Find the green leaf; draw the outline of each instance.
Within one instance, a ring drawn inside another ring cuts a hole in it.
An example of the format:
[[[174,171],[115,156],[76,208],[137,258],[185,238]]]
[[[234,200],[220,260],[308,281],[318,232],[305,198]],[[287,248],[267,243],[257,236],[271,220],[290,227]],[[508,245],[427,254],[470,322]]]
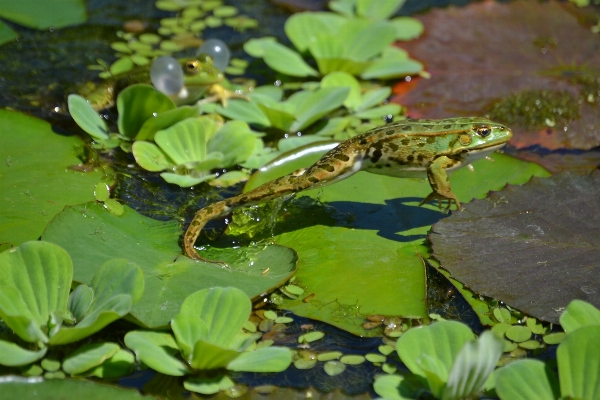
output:
[[[68,310],[72,313],[74,318],[78,321],[80,321],[89,309],[92,303],[94,297],[94,293],[92,289],[88,286],[83,284],[78,286],[73,290],[69,296],[68,303]]]
[[[95,139],[102,140],[108,139],[109,132],[106,123],[92,107],[87,100],[80,96],[75,94],[68,95],[68,108],[71,116],[79,126],[82,129]]]
[[[351,110],[356,110],[361,102],[361,87],[359,82],[351,75],[345,72],[338,71],[340,72],[333,72],[326,75],[321,81],[320,88],[337,87],[347,87],[351,89],[343,103],[345,107]]]
[[[194,315],[188,315],[179,313],[171,321],[171,328],[175,336],[179,348],[184,358],[190,363],[194,350],[194,346],[198,340],[208,337],[208,326],[200,318]]]
[[[172,126],[164,130],[157,132],[155,136],[155,141],[160,148],[178,165],[194,162],[204,161],[206,154],[206,143],[208,139],[205,135],[203,123],[195,119],[190,118],[179,122]]]
[[[401,40],[406,41],[418,38],[424,31],[424,27],[423,23],[419,20],[415,18],[409,17],[396,17],[398,18],[393,18],[390,22],[394,27],[396,31],[395,40]]]
[[[447,383],[444,389],[442,399],[461,399],[476,395],[481,392],[488,377],[494,370],[503,352],[503,341],[490,331],[486,331],[481,334],[477,341],[467,342],[459,352],[456,359],[453,364],[448,376]]]
[[[399,104],[388,104],[365,110],[354,114],[355,118],[366,119],[371,120],[385,117],[389,115],[395,116],[399,114],[402,108]]]
[[[200,183],[211,179],[215,177],[215,174],[195,174],[194,176],[190,175],[180,175],[178,174],[164,172],[160,174],[163,179],[168,183],[174,184],[183,187],[189,187],[194,186]]]
[[[557,352],[558,373],[561,391],[562,398],[585,399],[596,399],[600,397],[600,346],[597,345],[600,341],[600,326],[584,326],[568,334],[558,347]]]
[[[198,116],[199,112],[198,107],[182,106],[177,108],[160,113],[156,117],[147,119],[143,124],[135,137],[136,141],[140,140],[153,141],[156,132],[166,129],[180,121]]]
[[[398,375],[381,375],[376,377],[373,386],[374,391],[383,398],[391,400],[405,400],[414,399],[414,396],[411,390],[406,389],[405,377]]]
[[[80,374],[94,367],[101,365],[106,360],[110,358],[120,350],[119,344],[108,342],[104,342],[102,343],[92,343],[83,345],[65,358],[62,365],[63,370],[70,375],[75,375]]]
[[[207,395],[218,393],[220,391],[224,391],[232,388],[236,384],[226,375],[220,375],[213,377],[196,377],[188,379],[184,382],[184,388],[192,392],[195,392]]]
[[[170,110],[175,109],[175,104],[168,97],[151,86],[146,84],[135,84],[129,86],[120,92],[117,98],[118,120],[118,126],[120,134],[129,138],[135,138],[143,125],[148,119],[153,118],[155,114],[159,114]]]
[[[136,141],[132,146],[132,152],[138,165],[146,170],[153,172],[162,171],[166,169],[173,168],[176,164],[168,155],[157,146],[152,143],[141,141]]]
[[[271,123],[268,117],[264,114],[259,105],[254,102],[250,102],[238,99],[233,99],[228,102],[227,109],[220,106],[215,107],[215,112],[233,120],[242,121],[251,124],[267,127],[271,126]]]
[[[194,261],[181,256],[181,248],[178,243],[182,231],[177,221],[157,221],[141,215],[126,206],[123,215],[118,217],[110,214],[99,204],[89,203],[66,208],[48,227],[43,237],[66,248],[74,261],[74,278],[77,282],[90,283],[95,272],[102,263],[114,257],[125,258],[141,266],[145,277],[145,290],[142,298],[131,310],[132,316],[146,326],[154,328],[163,327],[179,312],[183,300],[192,293],[208,287],[235,285],[253,298],[281,284],[295,271],[295,253],[288,248],[277,246],[258,247],[254,249],[244,248],[245,256],[235,252],[232,260],[226,260],[232,270],[217,268],[213,264]],[[268,268],[268,273],[262,273]]]
[[[349,88],[341,88],[331,87],[317,90],[309,95],[304,103],[299,105],[296,111],[296,122],[291,126],[290,131],[293,132],[301,131],[317,120],[326,115],[333,110],[342,105],[350,90]]]
[[[45,347],[37,351],[32,351],[24,349],[14,343],[0,340],[0,365],[12,367],[28,365],[44,357],[48,349]]]
[[[221,168],[226,168],[234,166],[246,160],[253,152],[255,144],[255,136],[246,123],[239,121],[229,121],[221,128],[217,132],[209,141],[207,145],[207,153],[218,152],[222,153],[224,157],[217,166]]]
[[[167,375],[176,376],[182,376],[188,374],[188,370],[185,364],[174,356],[180,352],[173,336],[167,333],[144,331],[130,331],[125,336],[124,340],[126,346],[136,354],[137,359],[156,371]]]
[[[367,61],[379,54],[393,43],[395,36],[395,29],[386,22],[371,22],[364,20],[357,19],[347,20],[340,31],[339,37],[345,37],[343,42],[344,48],[343,57],[357,62]]]
[[[397,346],[397,351],[400,358],[410,371],[416,375],[425,376],[423,370],[417,361],[424,355],[427,355],[441,362],[446,371],[450,371],[454,362],[463,346],[468,342],[474,339],[474,335],[468,327],[461,323],[453,321],[440,321],[431,325],[411,329],[406,332],[398,339]]]
[[[296,77],[319,76],[318,72],[307,64],[298,53],[278,43],[272,38],[263,38],[261,39],[252,39],[247,42],[244,47],[247,52],[252,55],[261,54],[266,64],[273,69],[287,75]]]
[[[495,390],[501,400],[527,400],[531,399],[548,400],[552,400],[560,398],[560,390],[558,381],[555,375],[542,361],[531,359],[515,361],[499,369],[497,374]]]
[[[181,314],[198,316],[207,326],[207,336],[202,338],[209,342],[222,347],[227,348],[235,337],[240,331],[250,315],[251,307],[251,302],[247,295],[239,289],[232,287],[221,288],[221,287],[201,290],[192,294],[186,298],[181,307]]]
[[[85,7],[85,2],[78,0],[45,1],[38,4],[34,7],[31,7],[31,3],[25,2],[17,2],[9,0],[0,0],[0,16],[27,27],[35,29],[44,30],[52,27],[58,29],[68,26],[80,24],[86,21],[87,17]],[[60,6],[59,12],[56,8]]]
[[[8,25],[1,21],[0,22],[0,45],[10,42],[17,38],[18,36],[15,31],[11,29]]]
[[[570,302],[566,309],[560,317],[560,324],[567,333],[570,333],[581,327],[588,326],[600,325],[600,310],[585,301],[575,299]]]
[[[231,371],[242,372],[258,372],[262,373],[271,372],[280,372],[286,370],[292,362],[292,354],[290,350],[284,347],[267,347],[256,350],[242,353],[227,365],[227,369]]]
[[[120,349],[117,353],[99,365],[84,372],[82,375],[89,376],[94,376],[103,379],[117,379],[129,375],[133,372],[135,365],[135,357],[129,350]]]
[[[11,399],[26,399],[55,400],[58,398],[66,398],[93,400],[137,400],[150,399],[152,397],[142,396],[136,388],[132,390],[81,379],[32,379],[27,377],[13,376],[4,376],[0,386],[1,393]]]
[[[442,361],[427,354],[423,354],[417,362],[423,373],[423,376],[426,378],[429,390],[436,398],[442,398],[445,385],[448,378],[448,370]]]
[[[233,360],[242,354],[241,352],[231,349],[201,339],[195,342],[190,363],[191,367],[197,370],[206,370],[224,368]],[[222,316],[221,319],[227,319]]]
[[[84,143],[78,137],[55,134],[53,126],[46,122],[15,111],[0,110],[0,177],[0,236],[0,251],[7,249],[9,244],[16,246],[28,240],[37,240],[48,222],[68,204],[77,204],[94,199],[94,190],[96,183],[101,179],[105,172],[98,171],[83,173],[71,171],[67,167],[81,162],[75,150],[84,149]],[[105,167],[104,171],[110,175],[110,169]]]
[[[363,79],[390,79],[417,74],[423,70],[423,65],[419,62],[409,58],[407,52],[396,47],[389,47],[383,51],[382,56],[371,63],[359,76]]]
[[[369,0],[357,0],[356,7],[356,15],[376,21],[388,19],[396,13],[402,6],[405,2],[405,0],[379,0],[376,2]]]
[[[55,245],[45,242],[27,242],[12,251],[0,253],[0,287],[4,288],[3,293],[0,297],[0,315],[9,327],[25,341],[48,341],[43,334],[39,331],[39,327],[46,326],[53,311],[67,310],[68,295],[73,273],[72,261],[66,251]],[[21,324],[21,319],[16,317],[32,318],[30,324],[35,325],[28,328]]]
[[[141,269],[136,265],[124,259],[112,259],[104,263],[97,271],[90,285],[94,295],[93,301],[82,319],[74,327],[63,327],[49,342],[53,344],[60,344],[71,343],[98,331],[115,320],[126,315],[134,304],[141,298],[144,288],[144,278]]]
[[[345,21],[343,17],[332,13],[324,12],[303,12],[299,13],[295,13],[286,20],[284,28],[286,34],[299,52],[304,53],[308,48],[310,43],[323,33],[334,34],[338,31]]]
[[[356,107],[356,111],[362,111],[370,108],[380,104],[390,96],[392,91],[391,87],[383,87],[376,89],[367,91],[361,98],[361,103]]]

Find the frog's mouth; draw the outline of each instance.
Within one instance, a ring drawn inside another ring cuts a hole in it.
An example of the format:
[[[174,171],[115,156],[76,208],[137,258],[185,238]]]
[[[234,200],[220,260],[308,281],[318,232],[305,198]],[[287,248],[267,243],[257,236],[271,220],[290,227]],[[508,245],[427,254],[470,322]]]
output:
[[[474,148],[475,149],[462,154],[461,159],[463,163],[467,163],[469,164],[477,160],[485,157],[491,153],[503,147],[507,142],[503,142],[498,144],[492,145],[483,146]]]

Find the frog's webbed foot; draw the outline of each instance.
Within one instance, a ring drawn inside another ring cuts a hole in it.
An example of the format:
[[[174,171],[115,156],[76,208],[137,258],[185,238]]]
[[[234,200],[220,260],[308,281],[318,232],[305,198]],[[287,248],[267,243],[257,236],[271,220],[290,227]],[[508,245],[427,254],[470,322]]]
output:
[[[451,192],[450,192],[445,195],[435,192],[431,192],[425,199],[419,203],[419,207],[420,206],[433,200],[437,200],[439,209],[442,209],[442,203],[447,200],[447,204],[444,211],[447,212],[449,211],[453,202],[456,206],[458,211],[462,211],[462,208],[456,196]]]
[[[249,98],[245,95],[236,91],[230,90],[219,84],[212,84],[208,90],[209,96],[199,101],[198,104],[211,103],[217,101],[221,103],[223,107],[227,107],[228,100],[232,98],[238,98],[243,99],[249,101]]]

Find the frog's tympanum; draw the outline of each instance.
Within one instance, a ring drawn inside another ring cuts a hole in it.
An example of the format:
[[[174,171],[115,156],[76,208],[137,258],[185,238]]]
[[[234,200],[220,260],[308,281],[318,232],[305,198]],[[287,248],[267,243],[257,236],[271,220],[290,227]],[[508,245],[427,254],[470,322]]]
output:
[[[427,177],[433,191],[419,204],[421,205],[432,200],[447,201],[447,209],[453,202],[460,211],[460,203],[451,189],[448,177],[449,173],[491,153],[505,145],[512,136],[511,129],[481,117],[469,117],[438,120],[407,120],[376,128],[345,141],[327,153],[312,166],[266,183],[250,191],[207,206],[197,212],[184,236],[184,245],[187,255],[194,259],[217,262],[203,259],[194,249],[194,244],[201,230],[208,221],[224,216],[237,208],[255,204],[275,198],[334,183],[361,171],[397,177]]]

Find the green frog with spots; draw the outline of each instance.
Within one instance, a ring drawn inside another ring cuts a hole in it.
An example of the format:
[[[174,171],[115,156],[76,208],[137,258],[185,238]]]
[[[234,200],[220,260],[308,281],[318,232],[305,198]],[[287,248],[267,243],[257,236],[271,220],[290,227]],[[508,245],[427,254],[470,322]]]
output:
[[[450,187],[449,178],[450,173],[479,159],[504,146],[513,135],[508,127],[481,117],[463,117],[438,120],[406,120],[376,128],[343,142],[327,153],[312,166],[266,183],[246,193],[209,205],[196,213],[184,236],[184,245],[187,255],[193,259],[211,262],[219,262],[204,259],[194,250],[194,243],[205,224],[210,220],[224,216],[237,208],[247,206],[305,190],[324,186],[340,181],[360,171],[397,177],[428,177],[432,192],[419,205],[436,199],[441,207],[441,201],[447,201],[447,210],[454,203],[457,209],[461,209],[460,203]]]

